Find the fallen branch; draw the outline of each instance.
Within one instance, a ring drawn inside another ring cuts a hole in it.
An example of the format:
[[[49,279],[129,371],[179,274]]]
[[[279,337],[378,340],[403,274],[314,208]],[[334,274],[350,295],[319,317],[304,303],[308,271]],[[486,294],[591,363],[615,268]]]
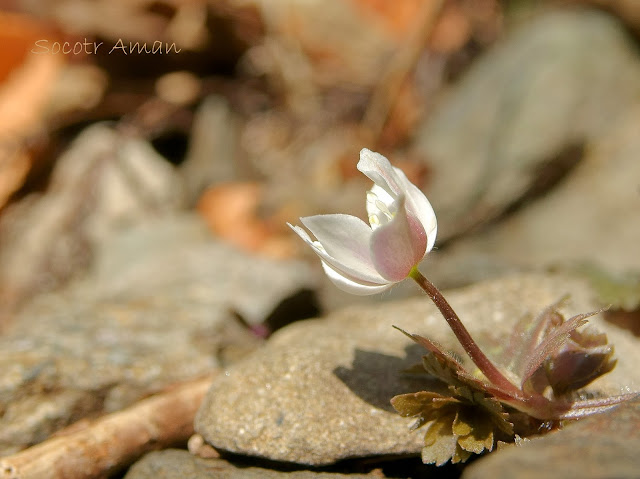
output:
[[[184,442],[193,434],[193,420],[202,400],[211,383],[211,376],[179,385],[137,403],[127,409],[104,416],[86,425],[72,425],[67,430],[37,445],[13,455],[0,458],[0,479],[84,479],[106,477],[129,465],[146,452]]]

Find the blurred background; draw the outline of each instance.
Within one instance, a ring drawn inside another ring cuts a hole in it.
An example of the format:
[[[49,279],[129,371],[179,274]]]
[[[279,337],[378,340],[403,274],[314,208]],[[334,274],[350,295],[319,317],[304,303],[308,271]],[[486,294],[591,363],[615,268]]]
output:
[[[628,311],[637,310],[640,299],[640,49],[640,2],[633,0],[278,0],[218,0],[4,0],[0,13],[0,294],[3,324],[39,293],[55,291],[97,269],[116,278],[122,270],[106,265],[101,249],[114,236],[145,223],[173,221],[170,233],[148,235],[138,250],[121,241],[120,265],[129,264],[143,251],[160,267],[135,281],[152,283],[181,267],[165,253],[186,238],[175,218],[188,216],[207,225],[209,236],[253,257],[306,262],[323,282],[317,259],[284,224],[306,215],[340,212],[365,217],[364,194],[370,182],[355,169],[363,146],[384,154],[427,194],[439,219],[438,245],[421,270],[440,287],[460,286],[514,271],[559,270],[580,273],[599,285],[606,301]],[[319,286],[326,309],[357,300],[329,287]],[[396,289],[382,299],[418,292],[410,286]]]

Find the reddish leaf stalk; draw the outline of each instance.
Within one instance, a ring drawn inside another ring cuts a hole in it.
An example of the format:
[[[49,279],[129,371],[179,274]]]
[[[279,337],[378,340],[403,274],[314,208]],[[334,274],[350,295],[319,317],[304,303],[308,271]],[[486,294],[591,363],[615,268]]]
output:
[[[481,350],[448,302],[434,284],[429,281],[415,266],[409,274],[409,275],[424,291],[438,308],[467,354],[489,381],[494,385],[517,398],[523,398],[523,392],[509,381]]]

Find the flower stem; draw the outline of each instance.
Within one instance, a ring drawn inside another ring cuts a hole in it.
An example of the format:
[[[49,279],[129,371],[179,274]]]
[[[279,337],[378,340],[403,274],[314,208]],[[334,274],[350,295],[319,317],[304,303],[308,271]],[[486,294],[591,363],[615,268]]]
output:
[[[517,397],[522,396],[522,391],[518,388],[506,378],[481,350],[461,321],[458,316],[439,290],[414,266],[409,275],[424,291],[438,308],[466,352],[472,360],[489,381],[501,389]]]

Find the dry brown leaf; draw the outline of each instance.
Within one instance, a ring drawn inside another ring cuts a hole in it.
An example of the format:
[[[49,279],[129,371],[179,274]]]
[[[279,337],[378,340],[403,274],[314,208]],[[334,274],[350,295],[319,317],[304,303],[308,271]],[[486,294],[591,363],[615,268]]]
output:
[[[352,2],[364,12],[375,15],[378,21],[383,25],[386,30],[398,39],[405,38],[422,7],[423,0],[404,0],[400,2],[391,2],[387,0],[352,0]]]
[[[445,54],[451,54],[461,49],[469,40],[472,34],[472,28],[470,20],[463,9],[455,3],[446,3],[441,13],[439,20],[436,24],[429,40],[429,48],[433,51]]]
[[[45,54],[38,54],[31,51],[38,40],[55,40],[56,36],[50,28],[27,17],[12,13],[0,12],[0,43],[2,47],[2,54],[0,58],[0,207],[4,205],[12,193],[20,187],[31,165],[31,160],[25,143],[40,132],[43,113],[59,70],[63,63],[63,55]]]
[[[400,2],[390,2],[386,0],[352,0],[355,5],[359,7],[364,14],[373,15],[378,23],[397,40],[405,40],[416,24],[416,19],[420,17],[420,13],[424,2],[420,0],[404,0]],[[448,1],[445,5],[431,34],[428,45],[431,50],[447,54],[457,51],[468,41],[471,35],[471,23],[466,13],[460,6],[460,2]]]
[[[212,231],[219,237],[243,249],[277,258],[283,258],[292,256],[296,249],[291,240],[291,235],[286,235],[270,227],[269,223],[258,216],[257,211],[263,197],[262,185],[254,182],[234,182],[212,187],[205,192],[198,203],[197,209],[207,222]]]

